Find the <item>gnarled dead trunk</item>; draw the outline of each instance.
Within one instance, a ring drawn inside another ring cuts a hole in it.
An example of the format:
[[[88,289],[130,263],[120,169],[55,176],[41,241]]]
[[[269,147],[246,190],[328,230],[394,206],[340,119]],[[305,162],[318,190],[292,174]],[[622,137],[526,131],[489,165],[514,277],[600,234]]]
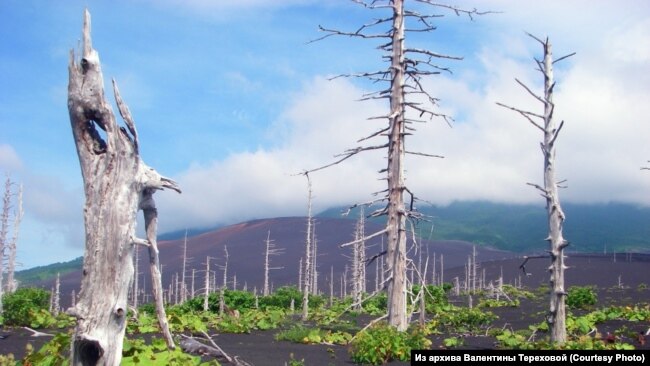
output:
[[[110,106],[104,97],[103,80],[98,53],[92,47],[90,32],[90,13],[86,10],[84,16],[82,57],[79,63],[75,62],[74,51],[70,55],[69,70],[68,106],[72,130],[80,163],[86,199],[84,208],[85,248],[81,287],[78,303],[68,311],[78,319],[72,342],[72,365],[120,365],[127,310],[127,297],[134,273],[133,258],[135,245],[146,245],[157,255],[155,244],[155,225],[152,193],[158,189],[170,188],[180,192],[175,182],[161,176],[140,159],[138,145],[138,136],[128,108],[121,99],[117,86],[113,83],[116,101],[127,128],[118,126]],[[147,240],[135,238],[136,214],[140,208],[144,209],[147,220]]]

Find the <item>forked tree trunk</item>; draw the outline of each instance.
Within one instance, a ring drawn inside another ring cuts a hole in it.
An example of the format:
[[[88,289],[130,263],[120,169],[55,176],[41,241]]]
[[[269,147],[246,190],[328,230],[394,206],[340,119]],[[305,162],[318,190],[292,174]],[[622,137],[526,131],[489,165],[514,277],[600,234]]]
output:
[[[72,130],[80,163],[86,199],[84,210],[85,238],[85,249],[79,301],[70,311],[78,320],[72,342],[72,365],[120,365],[127,312],[127,298],[134,274],[133,258],[135,244],[149,245],[152,274],[159,273],[156,243],[156,226],[157,216],[152,193],[158,189],[169,188],[180,192],[175,182],[163,177],[143,162],[139,155],[138,136],[127,106],[123,102],[114,81],[113,86],[117,105],[127,127],[119,127],[110,106],[104,97],[103,80],[98,53],[92,47],[90,32],[90,13],[86,10],[84,15],[82,59],[77,64],[72,50],[69,65],[68,106]],[[136,213],[140,208],[144,210],[147,235],[147,240],[135,238]],[[160,299],[161,293],[160,278],[153,278],[156,300]],[[172,337],[167,337],[169,347],[173,347]]]

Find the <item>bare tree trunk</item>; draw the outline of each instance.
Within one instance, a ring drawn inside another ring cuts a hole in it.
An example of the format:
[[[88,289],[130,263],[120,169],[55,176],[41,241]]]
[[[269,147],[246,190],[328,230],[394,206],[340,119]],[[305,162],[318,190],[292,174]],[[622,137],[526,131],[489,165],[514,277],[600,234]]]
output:
[[[564,285],[564,270],[567,268],[564,263],[564,250],[570,243],[563,238],[562,232],[565,215],[560,204],[558,185],[555,172],[555,142],[563,123],[557,128],[553,116],[554,107],[553,98],[553,88],[555,84],[553,74],[552,47],[548,39],[543,43],[544,51],[543,69],[544,73],[544,98],[545,102],[544,115],[544,140],[542,148],[544,155],[544,188],[546,195],[546,203],[548,216],[549,234],[551,265],[549,269],[551,290],[548,322],[551,327],[551,341],[562,344],[566,341],[566,314],[565,301],[566,291]]]
[[[383,254],[379,259],[380,263],[380,286],[385,286],[385,275],[386,271],[384,259],[384,258]],[[381,249],[380,253],[384,253],[384,238],[382,235],[381,240]]]
[[[440,277],[439,282],[440,280],[440,285],[443,286],[444,284],[444,257],[442,253],[441,252],[440,259]]]
[[[363,240],[363,232],[360,228],[359,221],[357,221],[354,235],[355,243],[352,247],[353,251],[351,259],[352,259],[352,298],[353,303],[352,308],[357,311],[361,310],[362,296],[361,286],[360,267],[364,265],[360,263],[360,244]]]
[[[268,296],[269,294],[269,262],[270,240],[270,229],[267,233],[266,247],[265,254],[264,278],[263,289],[263,296]]]
[[[436,279],[436,254],[434,251],[433,256],[433,260],[431,276],[431,284],[435,286],[437,284]]]
[[[224,289],[227,288],[227,282],[228,264],[229,256],[227,248],[228,247],[224,245],[224,253],[225,263],[223,267],[223,282],[222,286]],[[216,285],[215,288],[216,290]]]
[[[298,282],[298,286],[297,286],[300,290],[302,287],[302,283],[303,285],[302,278],[303,265],[302,256],[299,261],[299,272],[298,277],[299,275]]]
[[[388,207],[388,223],[387,230],[388,246],[387,250],[388,272],[391,277],[388,281],[388,324],[395,327],[400,331],[405,331],[408,326],[406,303],[406,223],[404,200],[404,171],[403,164],[405,152],[404,146],[405,128],[405,104],[404,97],[405,75],[404,52],[404,9],[403,0],[394,0],[393,5],[393,20],[391,72],[390,105],[388,157],[387,177],[389,202]]]
[[[227,250],[227,246],[224,245],[224,251],[225,263],[223,267],[223,281],[219,294],[219,312],[222,316],[223,315],[225,311],[225,291],[227,287],[227,275],[228,263],[229,255]],[[215,288],[216,290],[216,285]]]
[[[209,298],[210,280],[210,258],[208,255],[206,258],[205,283],[204,292],[204,294],[203,311],[208,311],[209,307],[208,296]]]
[[[152,282],[152,289],[158,322],[168,347],[174,350],[175,346],[168,324],[163,302],[163,295],[161,267],[159,259],[159,251],[157,245],[157,228],[158,216],[153,195],[155,191],[154,188],[147,188],[142,191],[140,199],[139,207],[143,212],[149,254],[150,270]]]
[[[477,274],[476,257],[476,247],[474,244],[470,263],[470,270],[472,281],[472,292],[475,293],[476,291]]]
[[[51,312],[54,317],[58,316],[60,311],[60,275],[61,274],[57,273],[55,284],[54,293],[54,297],[53,301],[52,310]]]
[[[15,274],[17,250],[17,244],[20,226],[24,212],[23,211],[22,199],[23,193],[23,187],[21,183],[18,188],[18,192],[16,196],[16,208],[14,216],[13,231],[13,236],[7,248],[8,253],[7,256],[7,272],[6,293],[13,293],[17,288],[17,282],[15,279]],[[2,296],[2,292],[0,290],[0,296]],[[2,309],[0,304],[0,314]]]
[[[183,247],[183,263],[182,267],[181,286],[181,302],[184,303],[188,300],[187,293],[186,275],[187,255],[187,230],[186,228]]]
[[[278,255],[282,253],[282,249],[275,248],[275,246],[270,238],[270,229],[267,234],[265,256],[265,268],[264,277],[263,296],[267,296],[270,294],[269,275],[270,270],[282,269],[284,267],[270,267],[270,256],[274,255]],[[302,269],[300,269],[299,277],[301,277]]]
[[[305,177],[307,178],[308,188],[308,204],[307,227],[305,250],[305,258],[304,283],[303,291],[302,312],[302,320],[305,321],[308,319],[308,304],[309,300],[311,277],[310,279],[311,269],[311,246],[312,232],[311,234],[312,226],[312,188],[311,181],[308,174],[304,173]]]
[[[71,51],[69,66],[68,105],[72,130],[80,163],[86,198],[84,213],[86,240],[80,297],[74,309],[69,310],[78,319],[72,346],[72,365],[119,365],[125,328],[128,293],[134,274],[133,257],[134,245],[142,244],[150,247],[153,274],[158,271],[152,262],[157,262],[156,234],[156,214],[152,196],[154,190],[169,188],[180,191],[174,182],[161,176],[154,170],[145,165],[139,155],[138,136],[128,108],[121,99],[117,86],[113,81],[116,103],[127,127],[119,127],[109,105],[104,98],[103,81],[98,54],[92,47],[90,33],[90,16],[87,10],[84,17],[83,38],[83,50],[81,62],[77,64]],[[139,208],[144,211],[147,234],[147,241],[135,237],[136,214]],[[105,140],[96,128],[104,130]],[[168,346],[172,348],[173,344],[168,336]]]
[[[5,188],[3,196],[3,201],[2,212],[0,218],[0,316],[3,312],[3,304],[2,299],[4,292],[4,261],[9,223],[9,215],[11,200],[11,181],[8,175],[5,181]]]
[[[174,292],[174,303],[176,306],[179,302],[180,282],[178,273],[175,273],[174,278],[173,276]]]
[[[407,126],[408,123],[425,122],[419,119],[407,119],[406,114],[407,107],[414,111],[418,118],[426,115],[430,117],[443,117],[448,123],[450,118],[443,113],[435,112],[418,101],[407,101],[405,96],[415,94],[422,99],[426,99],[434,109],[438,101],[423,88],[422,77],[449,70],[434,63],[434,59],[442,58],[458,60],[462,58],[442,54],[419,48],[406,48],[404,44],[406,32],[427,32],[436,29],[429,23],[432,18],[440,15],[426,15],[414,10],[404,11],[404,0],[373,1],[354,0],[354,2],[368,9],[391,12],[390,16],[383,15],[351,32],[347,32],[319,27],[327,34],[318,40],[335,35],[340,35],[365,39],[379,39],[381,43],[377,48],[386,53],[381,57],[391,64],[384,70],[339,75],[346,77],[363,77],[376,82],[383,82],[389,85],[384,89],[366,94],[361,100],[372,100],[389,99],[391,109],[387,114],[373,117],[373,119],[387,120],[389,125],[359,140],[362,145],[345,151],[337,161],[308,172],[312,172],[335,165],[359,153],[374,150],[387,149],[387,167],[380,171],[386,173],[387,188],[385,195],[371,202],[387,202],[387,206],[372,213],[371,217],[387,216],[386,228],[366,237],[367,239],[384,234],[388,240],[386,256],[388,277],[385,282],[388,296],[388,323],[401,331],[407,330],[408,322],[407,316],[406,285],[406,216],[413,218],[420,216],[415,210],[414,203],[417,199],[405,185],[404,172],[404,158],[406,153],[429,157],[440,157],[440,156],[405,150],[405,136],[415,129]],[[481,14],[475,9],[469,11],[427,0],[422,0],[418,3],[453,11],[456,15],[465,14],[470,17]],[[389,140],[380,145],[366,145],[365,140],[387,136]],[[407,30],[404,25],[406,18],[414,19],[419,25]],[[411,196],[410,205],[405,207],[404,192],[408,192]],[[389,28],[374,32],[370,29]],[[344,247],[355,242],[340,245]]]
[[[331,266],[330,276],[329,281],[330,289],[329,306],[331,307],[333,306],[334,294],[334,275],[333,266]]]
[[[497,103],[499,105],[517,112],[545,134],[541,147],[544,158],[544,186],[528,183],[539,190],[546,201],[548,220],[549,235],[546,239],[550,245],[549,253],[551,261],[549,269],[550,275],[550,302],[547,322],[551,331],[551,342],[561,344],[566,343],[566,314],[565,301],[566,291],[564,287],[564,270],[567,268],[564,263],[564,250],[570,243],[564,239],[562,231],[565,215],[560,204],[558,188],[561,183],[556,180],[555,163],[556,155],[555,142],[564,124],[564,120],[557,127],[553,117],[554,113],[553,91],[555,84],[553,73],[553,64],[574,55],[574,53],[553,60],[551,44],[547,37],[544,41],[534,36],[527,34],[542,45],[544,57],[543,61],[535,60],[544,78],[544,93],[543,97],[536,94],[528,87],[517,79],[515,79],[525,90],[544,105],[544,114],[542,115]],[[542,119],[543,125],[541,125],[532,118]]]
[[[139,245],[134,248],[135,255],[134,253],[135,260],[134,258],[134,277],[132,295],[132,299],[133,309],[137,309],[138,305],[139,285],[139,249]]]
[[[316,222],[312,219],[312,257],[311,266],[312,270],[311,279],[312,277],[311,293],[314,295],[318,295],[318,282],[317,261],[317,257],[318,253],[317,249],[316,226]]]
[[[191,292],[190,297],[193,298],[194,298],[195,294],[195,270],[193,267],[192,271],[191,284]]]

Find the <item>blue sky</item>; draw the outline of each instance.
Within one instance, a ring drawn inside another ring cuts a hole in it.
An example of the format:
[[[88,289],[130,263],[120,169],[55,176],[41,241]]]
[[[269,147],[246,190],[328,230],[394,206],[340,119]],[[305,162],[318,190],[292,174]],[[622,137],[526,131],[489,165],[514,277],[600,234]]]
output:
[[[326,80],[335,74],[377,70],[383,67],[373,42],[336,37],[310,44],[306,41],[319,37],[318,24],[350,31],[378,16],[346,0],[269,0],[29,1],[0,1],[0,170],[25,187],[25,217],[21,230],[19,260],[26,268],[83,255],[82,181],[66,108],[68,51],[78,46],[84,6],[92,13],[93,45],[99,52],[106,81],[115,78],[138,126],[143,160],[163,174],[178,180],[184,193],[161,192],[156,195],[161,217],[160,232],[234,222],[255,218],[305,214],[306,181],[291,174],[329,162],[333,155],[356,145],[355,140],[379,128],[365,118],[385,113],[385,104],[354,101],[375,86],[355,79]],[[541,158],[538,131],[515,114],[495,106],[496,101],[533,110],[542,108],[513,81],[516,76],[538,91],[541,81],[531,57],[540,57],[541,47],[523,33],[551,37],[557,57],[576,51],[577,55],[557,65],[556,116],[567,121],[558,143],[559,174],[570,183],[562,198],[574,202],[600,203],[612,201],[650,205],[650,175],[638,170],[650,156],[650,42],[650,4],[646,1],[566,1],[462,0],[452,4],[502,12],[477,18],[473,21],[436,9],[447,16],[436,21],[438,31],[408,38],[407,44],[465,57],[464,62],[441,62],[455,72],[425,80],[430,92],[441,98],[441,110],[456,117],[453,129],[437,119],[422,127],[408,143],[415,150],[444,155],[443,160],[408,158],[407,181],[422,198],[437,204],[470,199],[520,203],[541,202],[537,193],[523,183],[541,181]],[[316,209],[368,200],[371,192],[383,189],[376,173],[384,164],[383,155],[369,154],[313,176]]]

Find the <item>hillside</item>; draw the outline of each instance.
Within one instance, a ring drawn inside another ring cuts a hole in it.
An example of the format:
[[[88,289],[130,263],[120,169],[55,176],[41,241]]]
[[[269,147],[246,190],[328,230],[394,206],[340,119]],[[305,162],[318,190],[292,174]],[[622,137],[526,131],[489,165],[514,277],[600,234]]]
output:
[[[421,222],[419,230],[423,237],[429,238],[432,222],[434,226],[431,238],[437,240],[460,240],[489,246],[500,249],[522,253],[538,252],[546,249],[544,239],[547,234],[546,212],[543,205],[521,205],[470,201],[465,202],[455,202],[447,206],[423,206],[418,209],[430,218],[431,222]],[[574,252],[625,252],[629,251],[642,252],[650,252],[650,208],[618,203],[600,204],[577,204],[567,203],[562,205],[567,218],[564,225],[564,236],[572,243],[568,250]],[[321,213],[322,217],[340,217],[341,209],[331,209]],[[354,211],[348,217],[353,218],[357,216]]]
[[[188,287],[191,283],[191,274],[195,273],[195,289],[204,288],[206,259],[210,257],[210,267],[216,277],[216,282],[219,287],[223,280],[223,266],[225,262],[224,246],[228,248],[228,287],[234,287],[234,276],[238,277],[236,286],[239,290],[246,285],[249,290],[256,288],[260,291],[263,283],[264,242],[269,231],[277,247],[283,249],[283,254],[271,257],[271,266],[283,268],[270,273],[271,284],[275,288],[286,285],[295,285],[298,281],[300,259],[304,256],[304,243],[306,217],[291,217],[256,220],[229,226],[188,238],[187,247],[189,261],[186,272]],[[355,222],[351,220],[328,218],[317,218],[315,227],[318,244],[319,289],[329,292],[330,271],[334,271],[334,292],[340,293],[341,277],[349,263],[350,249],[340,249],[339,245],[352,239]],[[422,241],[424,253],[444,255],[444,268],[450,268],[464,264],[473,247],[471,243],[456,241]],[[163,287],[168,289],[174,275],[182,273],[182,261],[183,239],[158,242],[163,275]],[[146,248],[140,248],[139,279],[141,288],[150,289],[150,280]],[[70,294],[73,289],[77,290],[80,282],[80,269],[61,276],[61,293]],[[514,254],[487,248],[477,248],[479,260],[493,260],[511,258]],[[369,257],[380,252],[381,238],[367,242],[367,252]],[[368,287],[374,290],[375,278],[375,264],[368,266]],[[381,228],[378,223],[369,223],[366,228],[368,234]],[[52,285],[53,280],[35,282],[35,285],[49,289]],[[69,303],[69,296],[63,295],[62,300],[65,304]]]

